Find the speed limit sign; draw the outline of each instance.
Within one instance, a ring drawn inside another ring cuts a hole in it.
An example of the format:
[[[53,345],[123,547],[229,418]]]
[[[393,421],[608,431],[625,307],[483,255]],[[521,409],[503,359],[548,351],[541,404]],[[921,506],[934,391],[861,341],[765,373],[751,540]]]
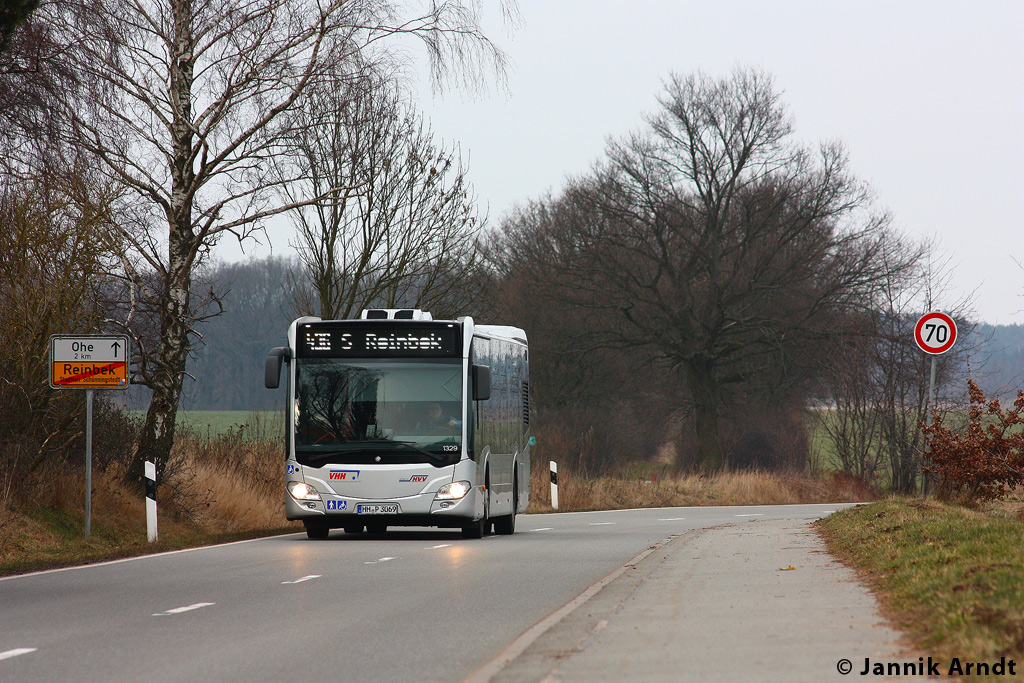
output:
[[[950,350],[954,344],[957,336],[957,329],[955,323],[951,317],[941,312],[930,312],[921,317],[915,326],[915,340],[918,346],[926,353],[935,355],[942,354]]]

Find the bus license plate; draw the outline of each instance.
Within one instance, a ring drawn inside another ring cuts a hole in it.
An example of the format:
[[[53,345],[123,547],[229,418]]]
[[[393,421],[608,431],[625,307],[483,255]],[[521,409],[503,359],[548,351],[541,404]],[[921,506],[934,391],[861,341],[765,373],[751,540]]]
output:
[[[357,506],[357,514],[399,514],[399,504],[361,504]]]

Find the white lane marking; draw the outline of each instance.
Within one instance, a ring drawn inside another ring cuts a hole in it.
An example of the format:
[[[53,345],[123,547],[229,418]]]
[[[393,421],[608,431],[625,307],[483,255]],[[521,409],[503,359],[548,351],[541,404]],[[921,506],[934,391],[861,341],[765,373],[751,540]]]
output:
[[[296,584],[318,578],[321,578],[322,575],[308,575],[298,579],[290,581],[283,581],[281,585],[292,584]]]
[[[740,517],[749,517],[760,516],[764,516],[764,515],[760,513],[757,513],[753,514],[738,514],[733,516]]]
[[[37,648],[18,648],[2,652],[0,652],[0,660],[3,660],[26,654],[37,651]]]
[[[162,613],[155,613],[151,616],[163,616],[182,613],[198,609],[209,606],[212,606],[216,603],[208,602],[203,602],[181,607],[170,609]]]
[[[374,564],[386,562],[391,561],[398,558],[392,557],[384,557],[374,561],[367,561],[363,563],[368,564]]]
[[[554,529],[550,527],[546,527],[545,528],[541,528],[529,530],[526,531],[543,531],[552,530]]]
[[[608,525],[614,525],[617,523],[613,522],[599,522],[597,523],[590,523],[591,526]]]
[[[439,544],[441,545],[437,545],[426,548],[426,549],[430,550],[431,549],[439,549],[449,547],[451,547],[451,544]]]
[[[687,519],[683,517],[678,517],[676,518],[659,518],[658,521],[681,521]]]

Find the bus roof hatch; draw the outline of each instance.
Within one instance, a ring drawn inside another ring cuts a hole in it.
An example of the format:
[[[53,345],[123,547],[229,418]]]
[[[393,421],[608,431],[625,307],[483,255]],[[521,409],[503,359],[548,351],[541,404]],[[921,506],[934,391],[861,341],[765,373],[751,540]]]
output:
[[[417,309],[364,309],[361,314],[360,319],[396,319],[430,321],[433,319],[431,313]]]

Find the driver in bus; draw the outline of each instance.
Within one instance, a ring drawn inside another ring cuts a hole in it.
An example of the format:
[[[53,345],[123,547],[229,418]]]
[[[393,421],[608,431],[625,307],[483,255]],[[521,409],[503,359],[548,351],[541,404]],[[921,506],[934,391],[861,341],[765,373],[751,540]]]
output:
[[[432,430],[450,428],[461,428],[462,421],[454,417],[445,417],[442,407],[439,403],[435,402],[429,405],[427,418],[424,422],[420,424],[420,427],[427,430]]]

